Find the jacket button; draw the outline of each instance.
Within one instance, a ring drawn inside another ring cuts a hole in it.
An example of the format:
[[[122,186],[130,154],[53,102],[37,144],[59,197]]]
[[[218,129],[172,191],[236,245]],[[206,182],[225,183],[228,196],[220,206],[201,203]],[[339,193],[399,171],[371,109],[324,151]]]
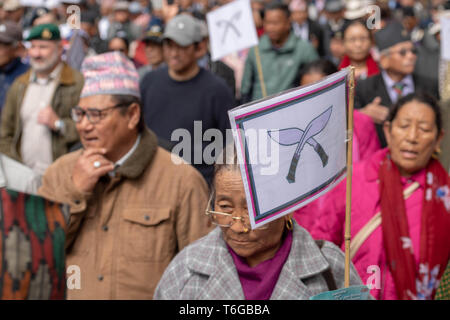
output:
[[[98,280],[101,281],[103,280],[103,275],[98,275]]]
[[[109,230],[107,229],[109,229],[107,225],[104,225],[102,228],[104,232],[105,230],[105,232]]]
[[[150,218],[147,214],[144,218],[147,222]]]

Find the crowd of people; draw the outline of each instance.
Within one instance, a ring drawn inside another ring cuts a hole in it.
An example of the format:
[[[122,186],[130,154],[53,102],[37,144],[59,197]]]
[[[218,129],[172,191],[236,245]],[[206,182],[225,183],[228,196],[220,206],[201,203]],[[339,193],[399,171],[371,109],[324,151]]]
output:
[[[214,163],[201,156],[208,151],[210,141],[226,146],[229,109],[293,88],[313,83],[349,66],[354,66],[356,80],[354,110],[350,285],[367,285],[374,300],[449,299],[450,213],[450,64],[441,55],[441,18],[447,16],[450,2],[443,0],[250,0],[258,41],[257,47],[236,51],[214,62],[211,58],[206,14],[234,0],[121,1],[73,0],[42,1],[42,6],[24,6],[20,0],[3,0],[0,11],[0,299],[307,299],[320,293],[344,287],[346,181],[303,208],[256,229],[251,228],[244,188],[233,144],[222,149]],[[181,152],[177,145],[184,133],[191,138]]]

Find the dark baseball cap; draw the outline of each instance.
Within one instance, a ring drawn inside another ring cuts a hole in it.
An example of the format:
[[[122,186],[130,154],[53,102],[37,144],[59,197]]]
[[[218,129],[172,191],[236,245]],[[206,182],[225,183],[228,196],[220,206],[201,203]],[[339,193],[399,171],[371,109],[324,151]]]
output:
[[[22,29],[20,25],[14,22],[10,21],[5,21],[4,23],[0,24],[0,43],[11,44],[22,40]]]

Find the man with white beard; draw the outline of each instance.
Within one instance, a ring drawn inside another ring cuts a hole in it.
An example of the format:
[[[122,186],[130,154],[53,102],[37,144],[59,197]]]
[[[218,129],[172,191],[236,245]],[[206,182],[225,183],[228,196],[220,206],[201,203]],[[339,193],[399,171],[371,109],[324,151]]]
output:
[[[71,108],[77,105],[83,84],[83,76],[60,59],[63,49],[59,30],[57,26],[52,24],[43,24],[35,27],[31,30],[27,39],[31,44],[28,50],[31,68],[28,72],[15,80],[8,92],[1,116],[0,139],[0,151],[32,168],[38,174],[42,174],[49,165],[60,156],[68,152],[71,146],[79,140],[75,125],[70,115]]]

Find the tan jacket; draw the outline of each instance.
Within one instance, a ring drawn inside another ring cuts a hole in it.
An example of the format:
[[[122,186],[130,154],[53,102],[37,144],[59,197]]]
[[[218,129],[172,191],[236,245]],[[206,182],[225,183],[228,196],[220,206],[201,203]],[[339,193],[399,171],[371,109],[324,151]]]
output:
[[[70,221],[68,227],[66,244],[67,254],[66,266],[75,265],[79,266],[81,271],[81,289],[68,290],[68,299],[151,299],[157,284],[165,269],[174,256],[188,244],[208,233],[212,228],[204,212],[207,204],[208,188],[201,175],[188,164],[176,165],[172,162],[170,153],[158,147],[156,137],[152,132],[145,130],[142,134],[141,140],[136,150],[117,171],[116,176],[111,179],[107,176],[103,177],[96,186],[92,194],[83,194],[77,191],[71,180],[72,169],[81,151],[68,154],[57,160],[45,173],[42,187],[38,190],[43,197],[70,205]]]
[[[71,68],[65,63],[63,63],[60,79],[52,99],[51,106],[65,124],[65,135],[54,132],[52,134],[52,147],[53,159],[56,159],[67,152],[72,145],[79,140],[78,134],[74,123],[70,116],[71,108],[78,104],[80,95],[84,82],[83,75],[77,71]],[[28,72],[17,78],[8,91],[4,106],[2,110],[0,132],[0,152],[18,161],[21,161],[20,148],[22,132],[22,126],[20,114],[23,99],[28,86],[31,75],[31,68]]]

